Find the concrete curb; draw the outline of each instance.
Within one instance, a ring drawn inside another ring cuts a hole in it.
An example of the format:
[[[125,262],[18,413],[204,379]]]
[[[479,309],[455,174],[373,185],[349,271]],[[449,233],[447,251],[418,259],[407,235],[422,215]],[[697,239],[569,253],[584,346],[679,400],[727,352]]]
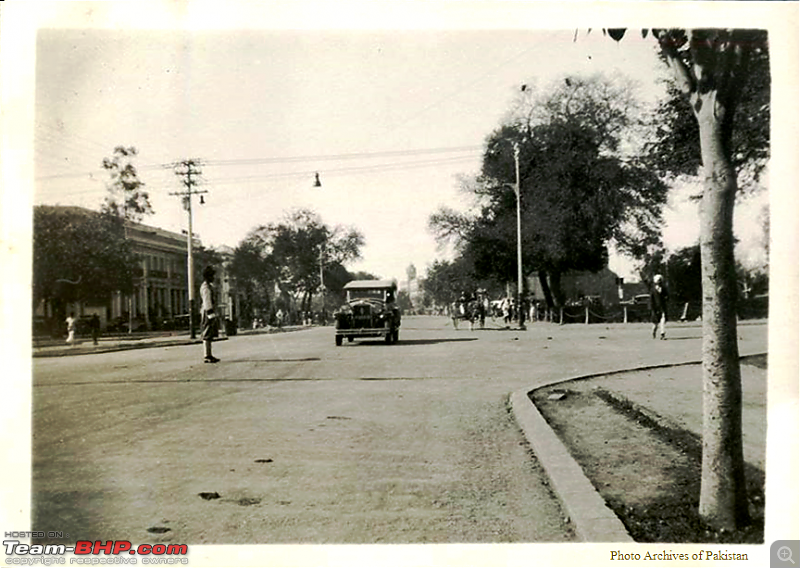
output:
[[[38,351],[34,350],[32,354],[33,358],[48,357],[55,357],[94,354],[140,349],[198,344],[203,342],[199,339],[183,339],[179,340],[159,341],[143,341],[139,343],[123,343],[105,346],[101,345],[96,346],[90,345],[84,349],[80,346],[68,347],[46,351]],[[229,338],[219,338],[214,342],[227,340]]]
[[[43,347],[33,347],[31,356],[35,358],[68,356],[94,354],[139,349],[201,344],[203,340],[184,337],[179,339],[151,339],[145,338],[106,345],[100,344],[96,346],[91,345],[91,340],[84,340],[85,347],[81,344],[73,346]],[[302,326],[291,326],[279,329],[261,330],[246,330],[237,334],[237,336],[248,336],[295,332],[311,328]],[[224,336],[214,340],[214,342],[227,340],[232,336]]]
[[[567,511],[574,525],[578,537],[584,542],[635,542],[628,533],[621,521],[606,504],[567,449],[545,420],[528,396],[528,390],[521,390],[510,394],[510,402],[515,418],[549,477],[556,494]]]
[[[635,542],[617,516],[607,505],[563,443],[544,418],[528,395],[532,390],[577,381],[632,372],[637,372],[655,369],[702,364],[701,360],[685,361],[652,365],[587,374],[548,382],[531,389],[525,389],[511,393],[509,398],[512,411],[527,440],[549,477],[555,492],[570,516],[579,538],[585,542]],[[627,402],[650,419],[665,428],[681,428],[677,423],[629,400],[624,396],[605,389],[609,394]],[[763,352],[740,354],[740,360],[749,357],[767,354]]]

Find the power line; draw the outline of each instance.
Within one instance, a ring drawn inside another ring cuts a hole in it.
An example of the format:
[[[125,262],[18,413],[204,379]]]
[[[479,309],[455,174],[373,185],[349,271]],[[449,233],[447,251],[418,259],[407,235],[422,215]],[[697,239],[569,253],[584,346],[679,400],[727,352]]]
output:
[[[443,159],[377,164],[365,166],[356,166],[326,169],[323,172],[325,176],[353,173],[363,173],[404,170],[460,163],[475,160],[478,155],[468,155]],[[315,174],[318,170],[306,170],[302,171],[236,177],[222,178],[208,181],[211,185],[255,182],[264,180],[299,177],[309,177]]]
[[[396,157],[471,152],[482,150],[482,146],[463,146],[459,147],[446,147],[376,152],[363,152],[329,155],[312,155],[277,158],[265,158],[218,160],[207,160],[202,163],[206,166],[235,166],[277,164],[284,164],[326,161],[340,161],[358,159],[369,159],[385,157]],[[90,172],[55,174],[34,178],[38,181],[84,177],[104,172],[101,170],[95,170]],[[173,168],[176,164],[149,164],[136,167],[138,171],[145,171],[162,170],[166,168]],[[275,177],[268,174],[265,177]],[[382,165],[373,167],[386,167]],[[276,177],[283,177],[281,174]]]
[[[275,158],[263,158],[232,160],[209,160],[204,163],[209,166],[226,166],[272,164],[291,163],[314,161],[332,161],[400,156],[406,156],[473,151],[481,150],[481,146],[464,146],[460,147],[449,147],[373,152],[361,152],[331,155],[318,155]]]
[[[38,120],[35,126],[35,131],[40,131],[43,129],[52,132],[51,136],[57,137],[59,139],[63,138],[65,134],[64,128],[62,127],[55,126],[44,121]],[[86,145],[95,146],[98,150],[102,150],[107,153],[110,150],[106,144],[72,133],[69,134],[69,139],[76,141],[82,142]],[[111,149],[113,150],[113,145]]]
[[[531,47],[520,52],[508,59],[498,64],[493,66],[473,80],[463,83],[440,98],[429,104],[418,111],[409,115],[403,119],[394,127],[389,130],[394,131],[403,126],[427,111],[453,98],[460,93],[464,92],[468,88],[478,83],[498,70],[526,54],[535,48]]]
[[[474,160],[480,156],[476,153],[472,154],[427,160],[395,162],[325,169],[324,175],[329,176],[346,175],[351,173],[366,174],[374,172],[398,171],[456,164]],[[281,179],[304,178],[312,177],[319,170],[304,170],[300,171],[260,174],[249,176],[219,177],[204,180],[205,187],[216,187],[237,184],[256,183],[262,181]],[[78,189],[60,193],[59,197],[66,197],[92,193],[98,189]],[[167,189],[162,183],[155,185],[145,184],[146,190],[151,193]],[[158,167],[162,170],[166,167],[173,168],[182,163],[176,164],[166,164]],[[90,181],[97,183],[102,180],[92,178]],[[194,161],[195,167],[200,161]]]

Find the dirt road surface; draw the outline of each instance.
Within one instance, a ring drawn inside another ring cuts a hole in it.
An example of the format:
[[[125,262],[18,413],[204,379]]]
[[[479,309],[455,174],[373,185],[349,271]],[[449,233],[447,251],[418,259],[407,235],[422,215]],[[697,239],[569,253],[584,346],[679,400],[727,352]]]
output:
[[[201,544],[316,543],[515,543],[572,541],[575,535],[507,407],[509,392],[572,376],[700,357],[700,327],[687,326],[671,334],[681,341],[651,342],[646,325],[533,325],[525,332],[495,329],[455,331],[445,318],[405,317],[398,345],[366,341],[334,347],[332,327],[283,334],[235,337],[216,346],[217,365],[202,364],[200,346],[182,346],[33,360],[32,519],[37,530],[65,531],[74,539]],[[766,348],[766,326],[741,326],[741,353]]]

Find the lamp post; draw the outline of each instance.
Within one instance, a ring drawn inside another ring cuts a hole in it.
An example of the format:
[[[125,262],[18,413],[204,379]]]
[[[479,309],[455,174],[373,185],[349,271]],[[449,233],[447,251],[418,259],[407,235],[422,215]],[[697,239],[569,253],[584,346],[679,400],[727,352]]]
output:
[[[128,306],[129,318],[128,334],[132,334],[133,320],[133,288],[128,298]],[[123,218],[124,238],[127,244],[128,240],[128,229],[127,206],[127,199],[124,199],[124,211]]]
[[[523,290],[522,248],[521,233],[521,205],[520,196],[521,192],[520,181],[519,152],[519,144],[514,141],[515,182],[516,206],[517,236],[517,305],[519,324],[520,329],[525,330],[524,318],[525,318],[522,304]]]
[[[324,281],[324,243],[320,248],[320,281],[321,307],[321,312],[320,317],[322,325],[326,324],[327,317],[326,306],[326,291]]]
[[[208,193],[208,190],[197,190],[192,188],[197,184],[197,180],[192,178],[202,173],[195,168],[200,164],[195,160],[186,160],[173,165],[176,175],[184,177],[183,183],[187,189],[182,192],[176,192],[170,193],[170,195],[181,196],[188,215],[187,252],[187,277],[189,308],[189,313],[190,335],[191,339],[195,339],[196,335],[195,318],[194,319],[195,309],[194,271],[193,252],[192,204],[192,196],[200,193],[200,203],[205,204],[202,194]],[[179,166],[186,169],[178,170]]]
[[[320,267],[320,290],[322,307],[321,312],[322,325],[327,324],[326,297],[323,271],[324,269],[324,259],[325,243],[323,242],[320,248],[320,255],[319,259]],[[314,188],[321,188],[322,186],[319,175],[319,172],[315,172],[315,179],[313,185]]]

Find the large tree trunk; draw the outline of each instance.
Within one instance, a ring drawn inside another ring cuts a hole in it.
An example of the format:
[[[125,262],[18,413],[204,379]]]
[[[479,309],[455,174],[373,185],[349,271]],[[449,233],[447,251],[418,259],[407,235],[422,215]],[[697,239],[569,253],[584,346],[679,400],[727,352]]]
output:
[[[565,300],[561,285],[561,278],[562,274],[560,270],[554,270],[550,272],[550,287],[556,307],[564,306]]]
[[[703,451],[699,513],[708,524],[719,529],[733,529],[747,524],[749,520],[743,458],[741,409],[742,393],[737,336],[736,307],[737,289],[734,255],[733,214],[737,185],[735,172],[731,164],[731,142],[735,109],[748,75],[749,58],[754,51],[761,48],[749,30],[694,29],[686,32],[663,30],[656,32],[662,52],[673,69],[678,86],[691,104],[698,122],[704,178],[704,190],[701,208],[701,261],[703,304]],[[689,48],[682,54],[678,51],[684,44]]]
[[[538,278],[545,298],[546,304],[549,309],[553,309],[554,305],[553,299],[547,279],[547,273],[543,270],[538,271]]]
[[[735,173],[730,163],[726,143],[730,138],[721,118],[727,108],[720,111],[715,91],[700,95],[701,104],[695,106],[700,132],[702,159],[704,166],[704,190],[701,208],[701,257],[703,304],[702,370],[703,374],[703,450],[699,515],[716,528],[734,529],[749,522],[743,458],[741,405],[742,393],[737,336],[736,306],[737,288],[734,257],[733,214],[737,186]]]

